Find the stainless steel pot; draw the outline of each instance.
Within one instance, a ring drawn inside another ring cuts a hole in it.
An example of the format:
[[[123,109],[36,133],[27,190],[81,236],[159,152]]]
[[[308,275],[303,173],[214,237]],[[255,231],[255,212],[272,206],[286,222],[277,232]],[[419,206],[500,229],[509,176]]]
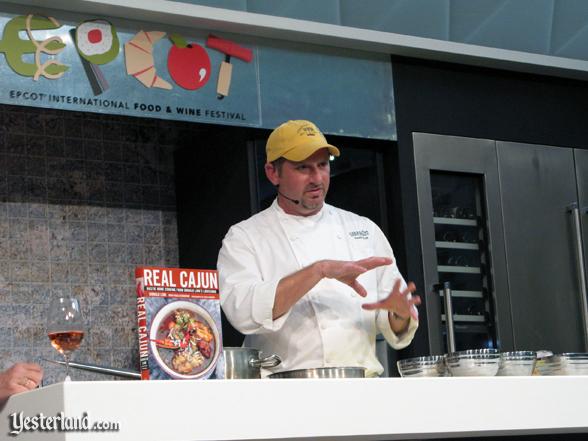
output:
[[[261,357],[261,351],[253,348],[237,347],[224,347],[225,379],[250,379],[261,378],[261,368],[271,368],[281,364],[281,359],[275,354],[265,357]]]
[[[313,378],[365,378],[365,368],[359,367],[324,367],[322,368],[313,368],[279,372],[269,375],[269,378],[275,379],[294,378],[306,378],[304,379]]]

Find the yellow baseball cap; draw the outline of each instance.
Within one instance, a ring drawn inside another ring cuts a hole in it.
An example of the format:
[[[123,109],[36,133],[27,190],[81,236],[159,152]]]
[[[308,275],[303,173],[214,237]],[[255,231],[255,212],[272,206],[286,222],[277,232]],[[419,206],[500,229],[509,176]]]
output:
[[[303,161],[317,151],[323,148],[328,148],[330,153],[335,156],[339,156],[340,152],[338,148],[329,144],[316,125],[309,121],[303,120],[291,120],[282,124],[272,131],[266,143],[266,154],[268,163],[282,157],[292,161]]]

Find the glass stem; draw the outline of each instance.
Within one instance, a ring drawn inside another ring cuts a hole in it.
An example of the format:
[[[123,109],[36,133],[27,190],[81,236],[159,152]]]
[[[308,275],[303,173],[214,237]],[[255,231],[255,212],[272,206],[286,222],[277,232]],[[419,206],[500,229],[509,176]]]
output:
[[[69,377],[69,354],[65,352],[63,354],[65,362],[66,368],[66,379],[70,378]]]

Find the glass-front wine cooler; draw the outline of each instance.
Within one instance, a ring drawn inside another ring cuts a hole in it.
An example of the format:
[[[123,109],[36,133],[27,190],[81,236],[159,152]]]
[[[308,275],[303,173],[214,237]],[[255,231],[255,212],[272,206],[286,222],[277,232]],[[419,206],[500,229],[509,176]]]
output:
[[[423,272],[426,296],[427,329],[430,355],[440,354],[458,350],[492,348],[511,351],[514,344],[508,286],[505,245],[496,149],[494,141],[440,135],[413,133]],[[448,305],[446,299],[452,300]]]
[[[452,323],[455,339],[455,350],[474,348],[496,348],[496,340],[493,302],[489,293],[492,293],[490,264],[485,219],[483,181],[480,175],[431,171],[430,176],[436,256],[436,263],[439,285],[439,296],[444,297],[446,293],[451,292]],[[441,320],[444,326],[442,330],[444,346],[444,352],[448,352],[447,341],[447,318],[444,298],[441,304]]]

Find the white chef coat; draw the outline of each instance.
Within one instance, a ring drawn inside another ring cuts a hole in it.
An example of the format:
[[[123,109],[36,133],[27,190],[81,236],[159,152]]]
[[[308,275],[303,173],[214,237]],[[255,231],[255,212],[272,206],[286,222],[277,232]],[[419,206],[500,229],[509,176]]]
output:
[[[362,298],[350,287],[334,279],[323,279],[282,316],[273,321],[272,312],[277,285],[281,279],[319,260],[327,259],[344,260],[357,260],[373,256],[393,256],[393,252],[385,236],[376,224],[370,220],[347,211],[325,204],[319,213],[306,217],[286,214],[275,200],[269,208],[231,227],[225,238],[218,258],[219,284],[221,305],[231,324],[246,336],[244,346],[260,349],[265,355],[278,354],[282,359],[282,364],[266,373],[305,368],[356,366],[366,367],[368,377],[380,374],[384,370],[375,355],[375,336],[381,332],[392,348],[404,349],[412,340],[419,322],[411,319],[407,331],[399,336],[392,331],[388,318],[388,312],[383,310],[367,311],[361,308],[361,303],[371,303],[388,296],[396,280],[400,279],[406,285],[395,263],[363,273],[357,280],[367,289],[368,297]]]

